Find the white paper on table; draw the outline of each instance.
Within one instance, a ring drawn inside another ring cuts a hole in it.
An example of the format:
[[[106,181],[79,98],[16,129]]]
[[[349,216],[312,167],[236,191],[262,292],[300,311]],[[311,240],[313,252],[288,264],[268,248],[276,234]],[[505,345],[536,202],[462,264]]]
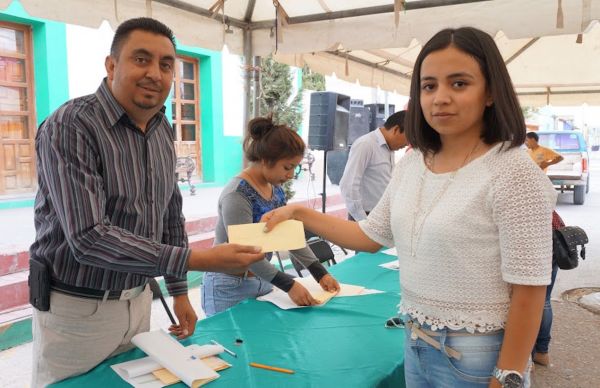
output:
[[[146,388],[157,388],[165,386],[151,373],[164,367],[150,357],[144,357],[139,359],[128,361],[110,366],[117,374],[127,382],[135,387]],[[194,356],[198,358],[203,358],[217,355],[224,352],[224,348],[220,345],[203,345],[193,344],[185,347],[190,357]]]
[[[129,362],[126,362],[110,366],[123,380],[135,388],[161,388],[165,386],[159,379],[154,376],[151,372],[149,373],[134,377],[128,377],[127,372],[122,368],[127,368]]]
[[[392,248],[382,251],[382,253],[393,256],[397,256],[397,251],[395,247],[393,248]]]
[[[315,307],[313,306],[298,306],[293,302],[287,293],[277,288],[273,288],[273,290],[268,294],[257,298],[258,301],[270,302],[274,304],[278,307],[284,310],[309,307]],[[313,295],[318,295],[323,293],[324,291],[315,279],[311,277],[307,277],[303,278],[296,278],[295,281],[301,284]],[[334,297],[352,296],[361,295],[365,287],[346,284],[340,284],[340,290]],[[318,306],[324,305],[324,303]]]
[[[263,253],[284,250],[293,250],[302,248],[306,246],[306,239],[302,222],[295,220],[288,220],[278,224],[268,233],[264,232],[265,223],[258,223],[234,225],[228,226],[228,241],[231,243],[253,246],[260,246]]]
[[[199,382],[214,380],[220,376],[220,375],[210,368],[200,359],[196,357],[192,357],[189,351],[167,333],[161,330],[141,333],[133,337],[131,342],[142,350],[154,361],[178,377],[189,386],[198,386]]]
[[[364,291],[360,294],[362,295],[366,295],[377,294],[384,293],[384,291],[373,289],[364,289]]]
[[[365,288],[361,286],[346,284],[341,283],[340,286],[340,291],[334,296],[337,297],[345,297],[352,296],[363,295]]]
[[[393,270],[399,270],[399,262],[398,260],[394,260],[392,261],[378,265],[381,267]]]

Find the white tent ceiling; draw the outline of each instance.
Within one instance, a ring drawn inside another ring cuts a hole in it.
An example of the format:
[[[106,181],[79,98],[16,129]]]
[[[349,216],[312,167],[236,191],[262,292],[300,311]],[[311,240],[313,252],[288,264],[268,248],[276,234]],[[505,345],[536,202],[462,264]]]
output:
[[[308,64],[314,71],[325,74],[335,73],[340,78],[407,94],[414,60],[424,42],[442,28],[470,25],[488,32],[494,37],[507,63],[516,88],[524,105],[600,103],[600,29],[597,22],[600,18],[600,0],[300,0],[20,0],[26,11],[34,16],[97,28],[105,19],[114,27],[129,17],[152,16],[172,27],[179,41],[185,44],[220,50],[225,43],[232,53],[243,54],[250,35],[252,55],[266,55],[273,52],[279,61],[296,65]],[[12,0],[0,0],[0,9],[5,9]],[[583,43],[576,43],[577,34],[583,34]]]

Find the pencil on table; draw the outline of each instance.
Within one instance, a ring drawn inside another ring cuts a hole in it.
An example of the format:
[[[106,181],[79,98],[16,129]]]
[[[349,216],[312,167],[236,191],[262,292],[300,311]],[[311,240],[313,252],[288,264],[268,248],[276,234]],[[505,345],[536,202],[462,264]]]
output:
[[[249,365],[253,367],[258,368],[289,374],[293,374],[295,373],[293,370],[276,367],[266,365],[252,362]]]

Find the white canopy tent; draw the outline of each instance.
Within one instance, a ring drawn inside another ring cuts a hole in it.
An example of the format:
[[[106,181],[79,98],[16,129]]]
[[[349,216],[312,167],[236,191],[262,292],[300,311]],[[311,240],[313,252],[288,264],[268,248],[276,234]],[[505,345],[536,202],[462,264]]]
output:
[[[122,21],[131,17],[152,16],[172,27],[179,41],[185,44],[219,50],[226,44],[230,52],[245,55],[248,64],[251,57],[274,53],[276,60],[298,66],[306,64],[315,71],[324,74],[336,73],[339,78],[408,95],[412,66],[422,44],[442,28],[468,25],[480,28],[494,36],[506,62],[523,105],[538,105],[600,104],[600,29],[597,22],[600,18],[600,0],[301,0],[20,0],[26,11],[34,16],[97,28],[105,19],[115,28]],[[13,0],[0,0],[0,9],[5,9]]]

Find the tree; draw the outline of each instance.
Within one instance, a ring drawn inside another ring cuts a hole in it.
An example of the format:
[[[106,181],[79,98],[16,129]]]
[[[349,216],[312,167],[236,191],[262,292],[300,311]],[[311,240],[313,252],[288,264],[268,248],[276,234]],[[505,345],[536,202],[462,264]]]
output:
[[[293,87],[293,78],[290,72],[290,66],[276,62],[270,56],[261,59],[261,80],[260,107],[260,115],[273,114],[274,123],[284,123],[297,131],[302,121],[302,94],[300,89],[292,99]]]
[[[302,80],[303,88],[306,89],[316,91],[325,91],[325,78],[322,74],[312,72],[309,67],[305,65],[302,70]]]
[[[539,108],[528,106],[521,106],[521,108],[523,115],[525,119],[530,119],[534,117],[534,115],[538,113],[539,109]]]

